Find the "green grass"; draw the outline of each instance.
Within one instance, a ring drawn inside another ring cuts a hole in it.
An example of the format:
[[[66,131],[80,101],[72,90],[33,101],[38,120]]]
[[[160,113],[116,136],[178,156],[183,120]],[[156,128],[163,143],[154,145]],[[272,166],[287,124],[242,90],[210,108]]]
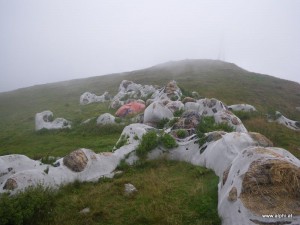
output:
[[[38,222],[51,215],[51,210],[55,204],[55,194],[54,190],[39,186],[34,188],[30,187],[26,189],[26,191],[10,197],[7,193],[0,194],[0,225],[36,225],[40,223]]]
[[[114,179],[105,179],[95,183],[76,183],[62,187],[56,196],[55,203],[55,207],[51,208],[51,215],[43,220],[38,224],[66,225],[73,224],[82,225],[87,224],[92,225],[145,224],[157,224],[168,225],[185,224],[216,225],[221,223],[217,213],[217,187],[218,179],[213,172],[204,168],[190,165],[186,163],[161,160],[154,160],[156,161],[146,162],[134,167],[128,167],[124,174]],[[139,190],[133,196],[124,196],[124,184],[131,183]],[[79,212],[86,207],[90,208],[90,212],[86,214],[80,214]]]

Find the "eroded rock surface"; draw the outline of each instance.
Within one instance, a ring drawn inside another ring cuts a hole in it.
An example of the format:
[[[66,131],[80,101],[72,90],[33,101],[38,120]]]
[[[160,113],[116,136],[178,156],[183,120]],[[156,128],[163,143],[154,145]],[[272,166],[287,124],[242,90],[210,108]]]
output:
[[[100,96],[96,96],[98,95],[88,92],[83,93],[80,97],[80,103],[81,105],[85,105],[98,102],[104,102],[110,100],[110,97],[108,92],[106,92],[102,95]]]
[[[295,130],[300,131],[300,121],[294,121],[289,119],[284,116],[279,112],[277,111],[275,115],[276,119],[275,120],[276,122],[285,126],[293,130]]]
[[[228,106],[229,111],[230,110],[237,111],[241,111],[250,112],[257,111],[255,107],[251,105],[247,104],[234,104],[236,105],[232,105]]]
[[[115,117],[109,113],[103,113],[105,114],[101,114],[97,119],[97,124],[103,124],[101,125],[110,124],[114,124],[115,122]]]
[[[75,172],[80,172],[84,170],[88,162],[88,159],[84,152],[81,150],[77,150],[72,152],[71,153],[63,158],[63,162],[65,166],[66,166],[71,170]]]
[[[53,120],[53,114],[51,111],[47,110],[40,113],[37,113],[35,116],[35,130],[37,131],[43,129],[58,129],[71,128],[71,122],[63,118],[57,118]]]

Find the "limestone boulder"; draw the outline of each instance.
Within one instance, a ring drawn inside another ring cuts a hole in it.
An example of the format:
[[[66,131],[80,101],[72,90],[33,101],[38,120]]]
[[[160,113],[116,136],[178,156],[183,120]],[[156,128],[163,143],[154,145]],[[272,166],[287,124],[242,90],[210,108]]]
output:
[[[115,122],[115,117],[109,113],[103,113],[105,114],[101,114],[97,119],[97,124],[103,124],[101,125],[110,124],[114,124]]]
[[[87,165],[88,161],[88,159],[83,150],[77,150],[72,152],[71,153],[63,158],[63,164],[71,170],[75,172],[80,172],[84,170]]]
[[[150,124],[154,125],[158,123],[160,121],[165,118],[169,119],[173,117],[173,115],[172,111],[161,102],[153,102],[145,109],[144,114],[144,123],[146,124]]]
[[[98,95],[88,92],[83,93],[80,97],[80,104],[82,105],[86,105],[91,103],[100,102],[104,102],[110,100],[110,97],[108,92],[106,92],[102,95],[100,96],[96,96]]]
[[[224,110],[220,111],[215,114],[214,113],[214,118],[216,123],[225,123],[231,127],[233,127],[235,131],[242,132],[247,132],[247,131],[246,127],[245,127],[240,119],[231,112],[227,110]]]
[[[285,126],[289,128],[290,129],[298,131],[300,131],[300,121],[294,121],[289,119],[284,116],[279,112],[277,111],[275,115],[275,120],[276,122]]]
[[[51,111],[47,110],[36,114],[35,117],[35,130],[37,131],[43,129],[49,129],[47,130],[56,129],[60,129],[71,128],[71,122],[63,118],[59,118],[53,119],[53,114]]]
[[[222,219],[222,224],[228,225],[251,224],[298,224],[300,211],[298,206],[300,203],[299,194],[300,194],[298,186],[300,181],[300,165],[299,160],[287,151],[279,148],[250,147],[245,149],[234,159],[229,167],[225,170],[219,186],[219,201],[218,206],[219,214]],[[274,215],[274,218],[268,218],[261,215]],[[278,216],[275,215],[278,211]]]
[[[251,105],[247,104],[236,104],[228,106],[229,111],[230,110],[237,111],[241,111],[250,112],[257,111],[255,107]]]
[[[197,102],[200,106],[199,107],[199,114],[205,116],[212,116],[218,112],[222,111],[227,110],[227,106],[225,104],[218,100],[213,98],[209,99],[208,98],[204,98],[204,99],[197,100]]]
[[[171,81],[164,87],[160,89],[156,90],[152,96],[152,98],[156,101],[160,101],[169,100],[176,101],[181,99],[182,93],[180,89],[177,85],[176,81],[172,80],[174,81]]]

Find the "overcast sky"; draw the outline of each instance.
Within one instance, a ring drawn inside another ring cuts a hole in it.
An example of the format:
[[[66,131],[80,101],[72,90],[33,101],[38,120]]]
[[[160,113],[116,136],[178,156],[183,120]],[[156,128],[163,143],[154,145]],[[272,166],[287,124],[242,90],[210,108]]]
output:
[[[300,1],[296,0],[158,0],[27,0],[0,0],[0,91],[6,91],[22,87],[45,83],[141,69],[172,60],[191,59],[216,59],[220,58],[251,71],[268,74],[290,80],[300,82]]]

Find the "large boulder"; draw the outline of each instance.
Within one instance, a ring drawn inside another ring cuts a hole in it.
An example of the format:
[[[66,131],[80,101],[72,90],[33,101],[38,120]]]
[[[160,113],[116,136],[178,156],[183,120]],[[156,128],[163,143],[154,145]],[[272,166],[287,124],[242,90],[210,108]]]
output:
[[[216,113],[220,111],[222,111],[227,110],[227,106],[225,104],[218,100],[213,98],[211,99],[205,98],[203,99],[197,100],[197,103],[200,105],[199,110],[199,114],[205,116],[212,116]]]
[[[214,118],[216,123],[225,123],[231,127],[233,127],[235,131],[242,132],[247,132],[247,131],[246,127],[245,127],[240,119],[231,112],[227,110],[224,110],[220,111],[215,114],[214,113]]]
[[[107,92],[106,91],[103,95],[99,96],[98,96],[94,94],[89,92],[87,92],[83,93],[80,97],[80,104],[83,105],[84,105],[96,102],[104,102],[110,99],[109,93]]]
[[[160,121],[165,118],[169,119],[173,117],[173,115],[172,111],[161,102],[153,102],[145,109],[144,114],[144,123],[147,124],[155,125],[156,124]]]
[[[43,129],[58,129],[71,128],[71,122],[63,118],[57,118],[53,120],[53,114],[51,111],[47,110],[40,113],[37,113],[35,116],[35,130],[37,131]]]
[[[216,112],[227,110],[227,106],[225,104],[218,100],[213,98],[211,99],[206,98],[198,100],[195,102],[186,102],[185,105],[185,110],[188,111],[192,110],[193,111],[197,111],[200,115],[207,116],[213,116]]]
[[[110,124],[114,124],[115,122],[115,117],[109,113],[103,113],[105,114],[101,114],[97,119],[97,124],[103,124],[101,125]]]
[[[116,116],[120,117],[124,117],[137,114],[143,112],[145,108],[145,104],[138,102],[135,101],[124,105],[119,108],[115,114]]]
[[[251,105],[247,104],[236,104],[228,106],[229,111],[230,110],[237,111],[243,111],[248,112],[257,111],[255,107]]]

